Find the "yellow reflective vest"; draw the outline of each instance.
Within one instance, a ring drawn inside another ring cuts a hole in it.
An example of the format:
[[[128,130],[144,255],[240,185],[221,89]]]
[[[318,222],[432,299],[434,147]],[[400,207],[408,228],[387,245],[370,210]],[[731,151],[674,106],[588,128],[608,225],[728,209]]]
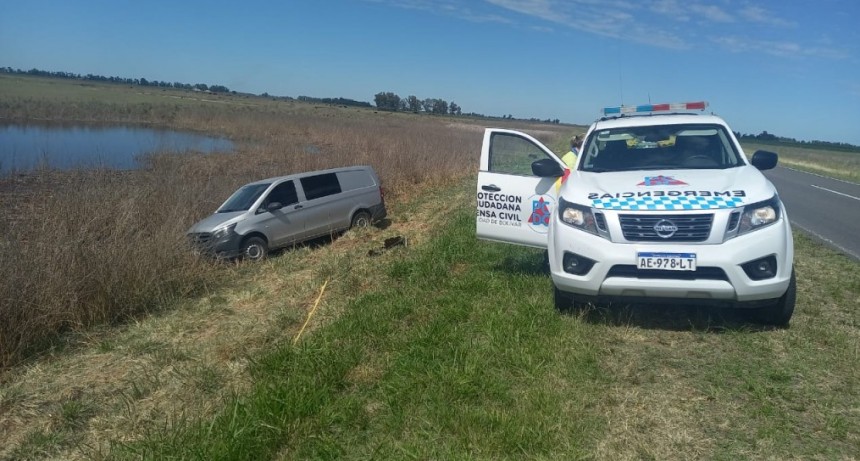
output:
[[[572,150],[567,153],[561,158],[562,162],[569,168],[573,168],[576,162],[577,158],[577,152],[576,152]]]

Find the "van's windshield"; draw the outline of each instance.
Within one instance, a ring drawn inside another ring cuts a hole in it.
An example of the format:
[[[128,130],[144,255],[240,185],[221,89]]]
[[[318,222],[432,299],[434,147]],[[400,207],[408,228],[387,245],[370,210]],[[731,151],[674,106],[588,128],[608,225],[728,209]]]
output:
[[[242,211],[247,211],[272,183],[265,183],[263,184],[255,184],[243,186],[232,195],[217,211],[217,213],[222,213]]]

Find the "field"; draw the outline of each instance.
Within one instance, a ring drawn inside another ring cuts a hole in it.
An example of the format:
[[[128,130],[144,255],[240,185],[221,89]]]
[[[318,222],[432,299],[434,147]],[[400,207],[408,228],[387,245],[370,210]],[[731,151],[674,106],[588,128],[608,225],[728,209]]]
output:
[[[779,153],[779,165],[797,169],[830,177],[838,178],[853,182],[860,183],[860,153],[854,152],[845,152],[817,149],[749,143],[744,142],[743,147],[749,157],[758,149],[772,151]]]
[[[310,458],[447,459],[855,459],[860,456],[860,329],[858,264],[796,234],[798,305],[791,329],[764,329],[733,312],[691,307],[622,306],[565,315],[555,311],[540,251],[474,240],[474,173],[481,134],[480,122],[241,98],[214,103],[194,94],[150,95],[138,102],[135,88],[105,87],[80,105],[104,109],[102,116],[66,110],[67,120],[117,121],[105,114],[128,112],[126,123],[162,123],[146,114],[175,113],[170,125],[235,138],[240,148],[234,155],[153,157],[148,169],[132,174],[39,172],[35,177],[6,180],[2,207],[18,219],[4,222],[3,261],[11,261],[0,279],[17,278],[0,286],[1,316],[6,367],[0,376],[0,450],[1,459],[306,459]],[[287,250],[260,264],[210,264],[190,258],[182,244],[182,232],[239,184],[257,177],[349,163],[373,163],[385,185],[391,220],[384,228],[348,233],[334,240]],[[0,99],[54,114],[52,98],[90,89],[73,87],[44,98],[15,88],[59,83],[52,81],[7,82],[0,78]],[[560,151],[566,138],[582,127],[522,125]],[[377,254],[385,237],[404,236],[409,244]],[[318,156],[304,153],[307,144],[322,147]],[[117,204],[106,212],[98,204]]]

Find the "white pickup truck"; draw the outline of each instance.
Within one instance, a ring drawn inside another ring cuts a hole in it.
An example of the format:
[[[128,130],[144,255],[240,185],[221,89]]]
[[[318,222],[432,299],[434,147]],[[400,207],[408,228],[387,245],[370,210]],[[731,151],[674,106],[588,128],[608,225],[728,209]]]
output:
[[[504,129],[485,130],[477,188],[477,238],[547,249],[556,306],[560,309],[592,302],[679,302],[751,309],[759,321],[786,327],[794,311],[796,293],[792,235],[786,211],[772,183],[760,171],[775,167],[778,155],[759,150],[748,160],[729,126],[719,116],[690,114],[690,109],[705,109],[705,102],[603,109],[605,115],[589,127],[577,163],[568,169],[558,156],[528,134]]]

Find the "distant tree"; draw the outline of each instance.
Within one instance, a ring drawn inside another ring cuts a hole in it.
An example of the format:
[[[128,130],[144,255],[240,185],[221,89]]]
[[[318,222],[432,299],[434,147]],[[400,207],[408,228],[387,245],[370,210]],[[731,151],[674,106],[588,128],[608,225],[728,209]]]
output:
[[[381,92],[376,94],[374,98],[377,108],[381,110],[394,111],[399,110],[400,106],[400,102],[401,98],[394,93],[390,92]]]
[[[435,100],[431,98],[425,98],[422,102],[422,108],[425,112],[430,113],[432,113],[433,107]]]
[[[763,132],[756,136],[757,139],[761,140],[765,140],[769,141],[773,140],[777,140],[777,138],[775,135],[771,134],[766,131],[761,131]]]
[[[438,115],[443,115],[448,113],[448,102],[444,100],[440,99],[435,99],[433,103],[433,108],[432,113]]]
[[[449,111],[451,115],[461,115],[461,109],[459,105],[452,101],[449,106]]]
[[[418,113],[421,109],[421,101],[415,95],[411,95],[406,98],[406,101],[408,110],[414,113]]]

